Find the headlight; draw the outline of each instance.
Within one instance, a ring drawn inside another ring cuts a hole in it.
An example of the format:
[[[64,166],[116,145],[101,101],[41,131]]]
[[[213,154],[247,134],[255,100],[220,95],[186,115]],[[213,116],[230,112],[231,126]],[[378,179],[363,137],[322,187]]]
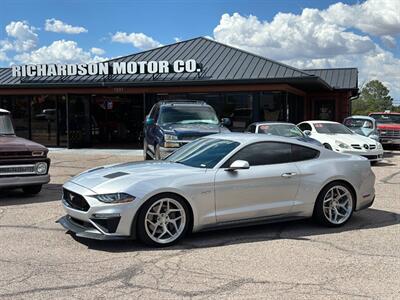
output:
[[[35,170],[36,174],[41,175],[43,175],[47,173],[47,163],[43,162],[38,162],[40,163],[36,163],[35,168]]]
[[[339,141],[337,141],[336,139],[335,144],[341,148],[348,149],[350,149],[350,146],[343,142]]]
[[[379,150],[383,149],[383,148],[381,143],[377,143],[377,149],[381,149]]]
[[[164,134],[164,147],[167,148],[178,148],[180,146],[179,143],[172,142],[178,140],[178,137],[176,135],[172,134]]]
[[[111,194],[106,194],[94,195],[93,197],[102,202],[107,203],[125,203],[132,202],[135,198],[135,197],[125,193],[113,193]]]

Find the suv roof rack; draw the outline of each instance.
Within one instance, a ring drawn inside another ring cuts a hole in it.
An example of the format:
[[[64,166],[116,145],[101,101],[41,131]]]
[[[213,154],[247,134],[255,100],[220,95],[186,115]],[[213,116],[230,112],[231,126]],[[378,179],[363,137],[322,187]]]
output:
[[[205,101],[201,100],[188,100],[184,99],[180,100],[181,99],[177,99],[175,100],[162,100],[158,102],[161,104],[200,104],[205,105],[206,103]]]

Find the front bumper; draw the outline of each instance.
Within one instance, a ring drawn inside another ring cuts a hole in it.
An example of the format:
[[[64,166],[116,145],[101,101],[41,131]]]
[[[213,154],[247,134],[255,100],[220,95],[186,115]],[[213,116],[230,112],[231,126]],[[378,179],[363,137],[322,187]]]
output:
[[[17,176],[1,177],[0,175],[0,188],[15,188],[27,186],[47,184],[50,180],[50,176],[51,175],[47,174],[46,175],[42,175],[22,176]]]
[[[377,150],[367,151],[345,150],[341,150],[337,151],[337,152],[345,154],[348,154],[361,156],[366,158],[370,161],[381,161],[383,158],[383,153],[384,153],[383,149],[378,150],[377,148]]]
[[[68,215],[62,217],[58,220],[56,222],[63,226],[66,229],[76,234],[76,236],[84,238],[100,240],[118,240],[124,239],[128,238],[124,236],[109,235],[105,235],[94,227],[89,225],[88,223],[77,220]]]
[[[62,187],[72,194],[72,197],[78,197],[76,200],[63,196],[62,202],[64,209],[68,215],[69,222],[60,219],[59,223],[68,229],[79,234],[80,237],[84,235],[89,238],[103,239],[126,238],[131,238],[135,236],[133,222],[141,202],[138,198],[129,203],[111,204],[103,203],[92,196],[96,193],[91,190],[73,182],[68,182]],[[82,205],[82,202],[86,202],[87,205]],[[78,228],[69,224],[78,225]],[[97,235],[105,236],[101,238]],[[70,205],[75,203],[79,205]]]

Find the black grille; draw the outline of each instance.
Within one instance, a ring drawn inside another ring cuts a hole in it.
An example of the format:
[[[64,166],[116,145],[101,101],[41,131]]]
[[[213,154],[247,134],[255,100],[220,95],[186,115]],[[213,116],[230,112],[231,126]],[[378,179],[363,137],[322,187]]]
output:
[[[90,206],[84,198],[84,197],[78,194],[72,192],[66,189],[63,189],[63,199],[67,204],[69,206],[74,209],[80,210],[83,211],[88,211],[90,207]]]
[[[368,159],[377,159],[380,157],[376,155],[361,155],[364,157]]]
[[[32,153],[29,151],[4,151],[0,152],[0,159],[6,159],[23,158],[32,157]]]

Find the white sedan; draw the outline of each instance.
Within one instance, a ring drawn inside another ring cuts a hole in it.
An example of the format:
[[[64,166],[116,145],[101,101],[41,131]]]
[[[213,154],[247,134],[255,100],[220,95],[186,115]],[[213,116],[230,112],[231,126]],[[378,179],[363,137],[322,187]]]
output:
[[[370,138],[353,133],[352,131],[342,124],[330,121],[306,121],[298,124],[298,127],[307,135],[319,141],[328,149],[341,153],[359,155],[368,159],[373,163],[382,160],[384,151],[380,143]]]

